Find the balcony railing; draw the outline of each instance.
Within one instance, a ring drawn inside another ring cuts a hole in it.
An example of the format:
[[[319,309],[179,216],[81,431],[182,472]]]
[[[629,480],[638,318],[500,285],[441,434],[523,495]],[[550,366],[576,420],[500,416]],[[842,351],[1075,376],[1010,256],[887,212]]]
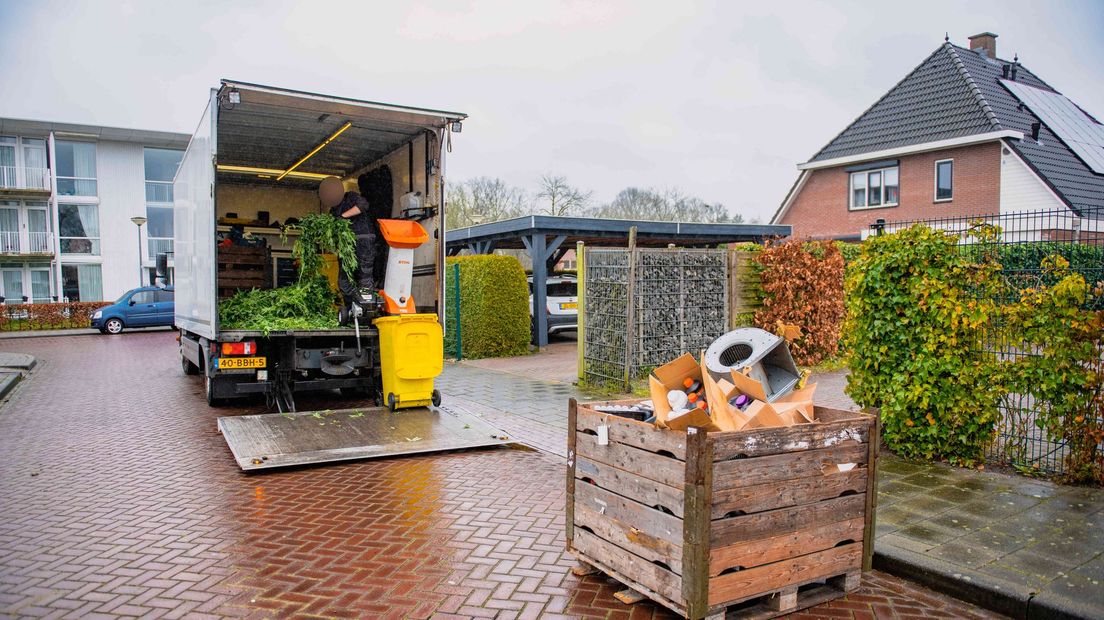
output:
[[[146,195],[146,201],[150,203],[173,203],[173,184],[170,182],[146,181],[145,185]]]
[[[172,255],[174,248],[172,238],[164,238],[148,237],[148,244],[149,260],[156,260],[157,256],[163,253]]]
[[[0,254],[53,254],[51,234],[47,232],[29,232],[24,235],[17,231],[0,231]]]
[[[59,177],[57,181],[58,195],[65,196],[97,196],[97,179],[91,178]]]
[[[50,190],[50,171],[46,168],[39,168],[8,166],[0,166],[0,188],[11,189]]]
[[[36,254],[47,254],[52,253],[51,242],[51,234],[48,232],[28,232],[29,252]]]
[[[0,231],[0,253],[11,254],[19,253],[20,241],[18,231]]]
[[[100,255],[100,238],[74,237],[60,237],[61,253],[66,254]]]

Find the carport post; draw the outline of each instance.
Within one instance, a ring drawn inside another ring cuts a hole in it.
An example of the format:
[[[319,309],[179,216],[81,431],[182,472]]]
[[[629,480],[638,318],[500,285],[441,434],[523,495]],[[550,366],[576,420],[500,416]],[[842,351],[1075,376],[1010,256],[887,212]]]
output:
[[[583,241],[578,241],[576,245],[577,289],[577,368],[579,380],[585,380],[585,357],[584,353],[585,337],[585,305],[586,301],[585,274],[585,246]]]
[[[548,346],[547,297],[547,273],[546,238],[544,234],[533,234],[527,240],[523,238],[528,249],[533,267],[533,315],[536,333],[536,343],[539,349]]]

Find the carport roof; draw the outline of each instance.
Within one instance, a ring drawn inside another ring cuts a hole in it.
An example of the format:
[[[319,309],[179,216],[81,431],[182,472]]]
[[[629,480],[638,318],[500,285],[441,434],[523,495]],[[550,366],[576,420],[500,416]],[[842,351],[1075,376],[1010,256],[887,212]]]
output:
[[[450,249],[459,249],[482,242],[493,242],[496,249],[525,248],[523,238],[539,234],[566,236],[564,243],[573,244],[579,241],[596,246],[626,246],[631,226],[637,227],[637,245],[643,247],[664,247],[669,244],[684,246],[708,246],[726,243],[749,241],[757,242],[767,238],[791,235],[791,225],[780,225],[670,222],[533,215],[459,229],[446,232],[446,246]]]

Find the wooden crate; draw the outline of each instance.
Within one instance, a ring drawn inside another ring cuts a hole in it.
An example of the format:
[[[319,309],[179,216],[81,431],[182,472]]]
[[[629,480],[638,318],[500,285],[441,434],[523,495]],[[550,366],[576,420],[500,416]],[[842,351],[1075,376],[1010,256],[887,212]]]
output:
[[[657,430],[653,425],[594,411],[595,403],[579,403],[569,402],[569,438],[566,530],[567,546],[582,562],[578,575],[597,569],[617,579],[633,590],[689,618],[723,617],[727,609],[729,618],[770,618],[836,598],[858,586],[861,569],[868,568],[873,545],[874,477],[879,430],[876,415],[816,407],[817,424],[709,434],[692,427],[687,433]],[[598,426],[605,426],[609,445],[599,445]],[[838,464],[856,463],[851,471],[839,471]]]
[[[220,298],[232,296],[237,290],[264,289],[272,287],[271,263],[269,249],[265,247],[224,246],[217,248],[217,284]]]

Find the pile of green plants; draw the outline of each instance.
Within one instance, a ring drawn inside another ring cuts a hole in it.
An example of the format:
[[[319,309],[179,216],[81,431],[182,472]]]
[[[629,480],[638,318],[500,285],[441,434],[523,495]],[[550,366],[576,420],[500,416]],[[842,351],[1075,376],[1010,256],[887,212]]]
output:
[[[355,280],[355,273],[357,266],[357,259],[355,249],[356,237],[347,219],[334,217],[328,214],[310,214],[301,219],[297,225],[286,227],[284,235],[285,242],[288,228],[299,233],[292,251],[294,258],[299,262],[300,280],[312,275],[320,274],[323,264],[322,253],[336,254],[343,271],[350,279]]]
[[[279,288],[241,291],[219,303],[219,318],[222,329],[261,330],[266,335],[274,331],[301,329],[325,329],[338,327],[337,314],[335,307],[337,299],[324,276],[317,276],[305,279],[301,279],[295,284]]]
[[[312,214],[303,218],[297,226],[292,227],[300,233],[291,251],[299,264],[299,280],[294,284],[279,288],[241,291],[219,303],[219,319],[222,329],[258,330],[267,335],[274,331],[302,329],[329,329],[338,327],[336,307],[339,301],[322,271],[324,253],[337,254],[342,269],[350,279],[354,277],[357,264],[355,250],[355,236],[347,220],[326,214]]]
[[[455,351],[456,339],[455,265],[460,265],[460,326],[462,355],[466,358],[500,357],[527,354],[531,335],[528,300],[528,290],[525,273],[517,259],[511,256],[480,255],[476,256],[449,257],[446,261],[446,319],[448,327],[445,345],[446,350]]]

